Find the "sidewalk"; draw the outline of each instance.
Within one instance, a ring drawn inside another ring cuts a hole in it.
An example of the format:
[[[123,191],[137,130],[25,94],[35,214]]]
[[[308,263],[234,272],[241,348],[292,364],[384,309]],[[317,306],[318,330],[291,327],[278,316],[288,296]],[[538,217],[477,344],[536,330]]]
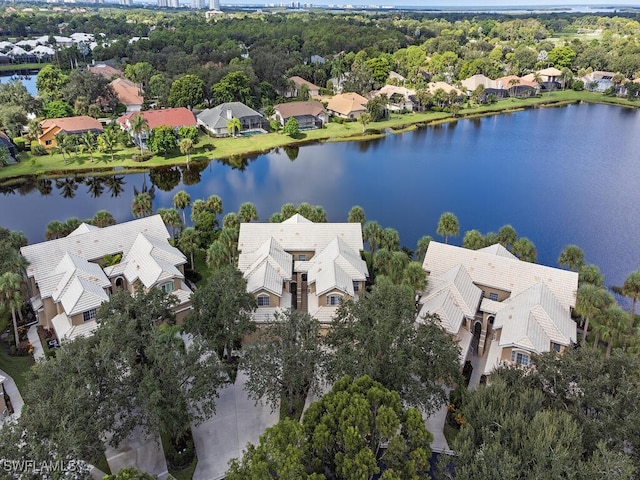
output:
[[[37,362],[46,358],[44,352],[43,346],[37,331],[37,325],[34,324],[30,326],[27,332],[28,340],[34,348],[33,355],[35,361]]]
[[[4,386],[6,393],[9,395],[15,414],[11,417],[16,418],[20,417],[21,410],[24,404],[22,397],[16,385],[14,380],[5,372],[0,370],[0,375],[5,377]]]

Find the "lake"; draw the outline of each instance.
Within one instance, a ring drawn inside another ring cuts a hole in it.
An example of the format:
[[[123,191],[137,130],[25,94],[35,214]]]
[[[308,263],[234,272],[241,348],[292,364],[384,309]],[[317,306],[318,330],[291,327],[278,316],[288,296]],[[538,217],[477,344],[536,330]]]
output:
[[[429,127],[368,142],[345,142],[311,145],[292,150],[264,154],[235,167],[213,161],[199,173],[193,168],[181,182],[179,168],[159,174],[135,174],[124,177],[124,191],[113,198],[108,188],[94,199],[87,184],[78,184],[72,199],[62,197],[64,185],[52,182],[50,194],[44,196],[32,182],[0,195],[0,226],[24,231],[31,242],[42,241],[47,223],[54,219],[63,220],[72,216],[89,219],[99,208],[111,211],[119,222],[132,219],[131,206],[134,189],[141,190],[153,180],[168,192],[156,187],[154,208],[170,207],[174,193],[184,188],[195,199],[217,194],[223,199],[225,212],[236,211],[243,201],[253,201],[263,222],[285,202],[320,204],[326,209],[329,221],[344,221],[351,206],[358,204],[364,208],[368,218],[398,230],[403,244],[412,249],[423,234],[439,239],[435,232],[440,213],[452,210],[460,220],[461,236],[449,241],[460,245],[464,231],[477,229],[484,233],[498,230],[503,224],[512,224],[519,234],[535,242],[540,263],[554,266],[563,246],[574,242],[584,250],[588,262],[600,266],[608,285],[620,284],[631,271],[640,268],[640,190],[639,185],[640,111],[603,105],[574,105],[560,108],[541,108]],[[47,194],[46,185],[39,188]]]
[[[33,96],[37,96],[36,80],[37,76],[37,71],[35,72],[26,71],[24,74],[10,75],[0,75],[0,83],[7,83],[13,80],[17,80],[21,82],[25,87],[29,94]]]

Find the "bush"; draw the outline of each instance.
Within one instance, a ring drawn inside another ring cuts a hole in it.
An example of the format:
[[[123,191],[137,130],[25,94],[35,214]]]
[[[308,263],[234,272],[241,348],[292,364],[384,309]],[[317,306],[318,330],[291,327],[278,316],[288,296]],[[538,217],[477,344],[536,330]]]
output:
[[[581,80],[574,80],[571,85],[571,88],[575,91],[580,91],[584,90],[584,82]]]
[[[48,152],[44,146],[40,144],[36,141],[32,141],[31,143],[30,150],[33,155],[38,156],[42,156],[47,155]]]
[[[24,138],[22,137],[17,137],[13,139],[13,142],[16,147],[17,151],[21,152],[26,150],[26,142]]]
[[[175,437],[171,437],[166,443],[166,450],[165,452],[168,465],[171,470],[181,470],[190,465],[194,458],[195,454],[195,449],[192,434],[189,427],[185,432]]]
[[[142,154],[134,154],[132,158],[134,162],[145,162],[152,158],[154,153],[150,152],[145,152]]]

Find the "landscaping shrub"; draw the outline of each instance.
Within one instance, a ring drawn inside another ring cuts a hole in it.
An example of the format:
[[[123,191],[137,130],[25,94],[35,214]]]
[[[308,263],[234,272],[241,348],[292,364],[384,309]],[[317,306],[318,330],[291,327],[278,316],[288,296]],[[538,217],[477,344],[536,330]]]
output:
[[[36,156],[40,156],[47,155],[48,152],[47,152],[46,148],[34,140],[34,141],[31,142],[30,150],[32,154]]]
[[[26,142],[24,138],[22,137],[17,137],[13,139],[13,142],[16,147],[17,151],[21,152],[26,150]]]
[[[181,470],[190,465],[194,458],[195,454],[195,449],[192,434],[189,428],[185,432],[175,437],[170,438],[166,443],[166,451],[165,451],[167,463],[171,470]]]
[[[574,80],[572,83],[571,88],[575,91],[580,91],[584,90],[584,82],[581,80]]]
[[[142,155],[138,153],[139,154],[134,154],[132,158],[134,162],[145,162],[152,158],[154,153],[150,152],[144,152]]]

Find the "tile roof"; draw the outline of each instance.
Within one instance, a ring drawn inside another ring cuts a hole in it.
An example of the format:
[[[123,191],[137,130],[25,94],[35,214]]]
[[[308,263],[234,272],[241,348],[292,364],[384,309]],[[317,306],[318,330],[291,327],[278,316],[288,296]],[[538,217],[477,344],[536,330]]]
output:
[[[299,76],[293,76],[289,78],[294,84],[296,88],[300,88],[302,85],[306,85],[309,89],[310,90],[319,90],[320,87],[310,82]]]
[[[432,82],[427,84],[427,88],[430,94],[434,94],[436,90],[440,89],[444,90],[447,94],[453,91],[459,95],[463,95],[461,91],[453,86],[445,82],[438,81],[436,82]]]
[[[108,301],[109,297],[104,288],[95,282],[82,277],[76,277],[69,285],[69,286],[61,297],[60,300],[66,314],[70,316],[99,307],[102,303]]]
[[[280,244],[273,238],[268,238],[256,251],[239,254],[238,268],[242,271],[247,282],[247,290],[252,293],[264,288],[278,296],[282,296],[283,290],[283,282],[292,278],[292,256],[284,250]]]
[[[539,282],[518,295],[505,300],[506,306],[495,315],[494,328],[502,330],[499,342],[501,346],[512,346],[519,347],[540,353],[549,351],[551,342],[566,345],[576,341],[576,324],[571,318],[569,311],[563,307],[550,290],[544,283]]]
[[[127,265],[123,272],[129,283],[139,280],[143,283],[145,287],[150,288],[159,282],[173,278],[183,278],[182,273],[175,267],[186,262],[185,257],[180,251],[166,242],[146,236],[144,233],[139,233],[128,252],[123,257],[121,263]]]
[[[425,318],[428,313],[437,314],[440,319],[441,326],[451,335],[457,335],[465,318],[464,313],[457,303],[450,289],[443,289],[425,299],[418,315],[418,321]]]
[[[308,283],[316,283],[316,295],[322,295],[334,289],[338,289],[354,297],[353,281],[366,281],[368,274],[367,266],[360,256],[359,251],[354,251],[342,240],[338,237],[334,237],[329,244],[311,259],[308,271]]]
[[[91,320],[75,326],[71,324],[70,320],[64,312],[54,317],[51,321],[58,336],[62,342],[74,339],[78,337],[85,337],[91,335],[98,327],[96,320]]]
[[[519,77],[515,75],[510,75],[498,78],[496,81],[503,86],[501,87],[507,89],[517,86],[526,86],[536,88],[540,85],[534,80],[534,74],[530,74],[523,77]],[[510,85],[511,80],[515,80],[520,83],[518,83],[515,85]]]
[[[94,118],[87,116],[75,116],[73,117],[46,119],[40,122],[40,125],[43,133],[39,136],[41,137],[51,129],[56,127],[65,132],[70,134],[88,131],[91,130],[103,131],[102,124]]]
[[[273,107],[285,120],[291,117],[307,116],[308,115],[316,117],[322,114],[327,114],[323,104],[318,101],[305,101],[301,102],[291,102],[278,104]]]
[[[550,68],[543,69],[536,72],[540,75],[550,77],[560,76],[562,73],[559,69],[552,67],[548,67]]]
[[[416,95],[416,89],[411,89],[404,87],[392,85],[385,85],[379,90],[373,93],[373,96],[379,96],[385,94],[389,98],[394,95],[400,95],[407,99],[412,96]]]
[[[503,245],[498,243],[482,248],[477,251],[484,252],[491,254],[517,260],[517,257],[507,250]]]
[[[366,105],[368,101],[365,97],[353,92],[337,94],[329,100],[327,110],[336,112],[343,115],[348,115],[352,113],[366,111]]]
[[[119,102],[126,106],[133,105],[142,105],[144,101],[143,97],[140,94],[140,90],[138,85],[127,79],[121,78],[117,78],[110,82],[110,83]]]
[[[197,115],[198,121],[208,127],[214,129],[225,129],[228,121],[232,118],[236,118],[241,119],[245,117],[251,117],[258,116],[262,118],[262,115],[258,112],[252,109],[241,102],[226,102],[212,108],[204,110]]]
[[[238,244],[238,248],[241,254],[253,252],[272,236],[285,251],[319,251],[331,242],[336,236],[343,240],[351,249],[358,252],[363,249],[362,232],[361,225],[357,223],[325,223],[303,222],[300,218],[294,223],[286,221],[281,223],[241,223]]]
[[[130,113],[122,116],[118,118],[118,122],[127,127],[131,118],[136,115],[141,115],[148,121],[149,130],[164,125],[173,127],[190,126],[196,126],[197,122],[195,116],[189,109],[182,107],[171,108],[155,110],[148,110],[140,112]]]
[[[486,76],[481,74],[477,74],[461,81],[461,85],[468,89],[470,91],[474,91],[478,86],[483,85],[488,89],[500,89],[504,88],[497,80],[493,80]]]
[[[124,75],[122,71],[111,66],[104,64],[99,64],[97,65],[89,66],[88,69],[90,72],[104,77],[110,81],[113,77],[123,77]]]
[[[432,241],[429,246],[423,264],[423,269],[433,277],[438,277],[457,265],[462,264],[475,284],[493,287],[510,292],[511,297],[518,295],[539,282],[544,282],[561,304],[567,311],[575,305],[575,299],[578,281],[578,273],[532,263],[525,262],[485,251],[476,251]]]

